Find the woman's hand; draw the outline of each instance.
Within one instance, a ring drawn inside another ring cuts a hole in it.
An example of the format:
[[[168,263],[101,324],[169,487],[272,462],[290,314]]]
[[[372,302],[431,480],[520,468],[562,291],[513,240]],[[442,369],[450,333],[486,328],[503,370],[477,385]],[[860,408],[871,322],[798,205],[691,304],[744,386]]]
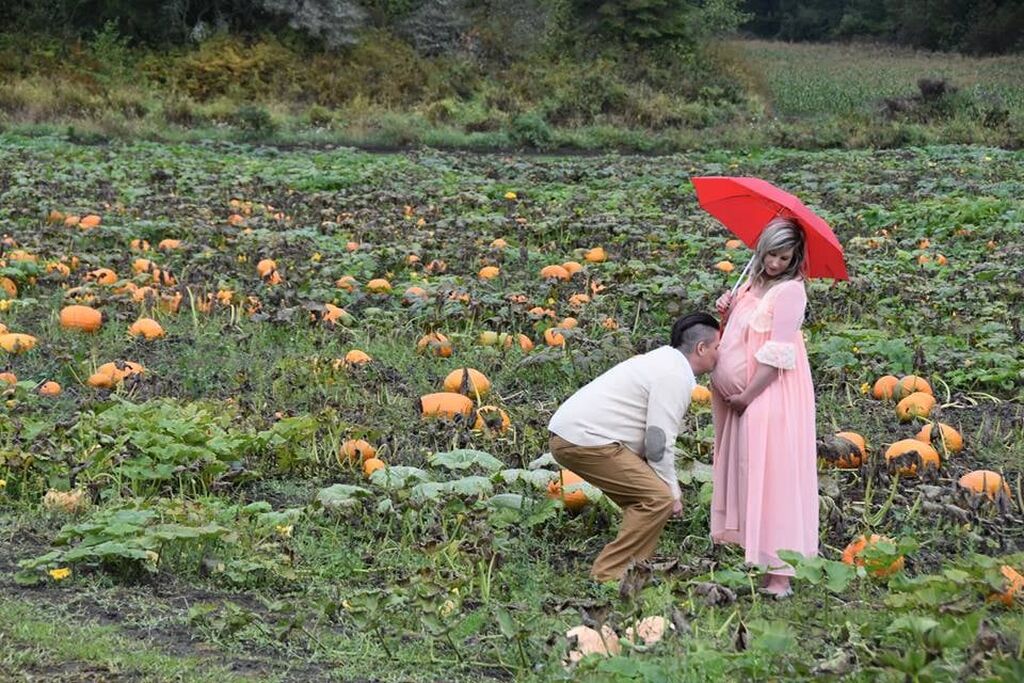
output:
[[[723,314],[729,310],[733,300],[733,296],[731,292],[725,292],[716,300],[715,307],[719,314]]]
[[[750,401],[745,392],[734,394],[729,396],[725,396],[723,400],[738,415],[742,415],[749,405]]]

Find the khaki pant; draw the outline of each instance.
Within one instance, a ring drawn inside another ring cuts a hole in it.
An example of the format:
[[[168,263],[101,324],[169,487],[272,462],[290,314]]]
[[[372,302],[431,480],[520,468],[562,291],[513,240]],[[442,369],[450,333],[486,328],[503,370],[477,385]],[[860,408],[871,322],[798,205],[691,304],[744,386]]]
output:
[[[574,472],[601,491],[623,509],[623,519],[617,537],[604,548],[595,560],[590,575],[598,581],[617,580],[621,578],[632,561],[645,560],[653,554],[662,531],[672,512],[674,501],[669,488],[641,457],[626,447],[616,443],[593,447],[578,446],[556,435],[551,435],[550,448],[554,459],[562,466]]]

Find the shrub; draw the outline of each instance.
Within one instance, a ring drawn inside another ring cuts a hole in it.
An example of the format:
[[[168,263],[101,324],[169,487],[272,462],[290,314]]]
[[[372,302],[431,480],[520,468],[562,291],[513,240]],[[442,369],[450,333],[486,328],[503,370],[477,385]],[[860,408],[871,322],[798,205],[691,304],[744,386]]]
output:
[[[254,137],[259,137],[271,135],[277,130],[277,124],[273,119],[269,111],[264,106],[249,104],[242,104],[236,111],[233,118],[233,122],[248,135]]]
[[[512,119],[509,134],[512,141],[517,145],[542,149],[549,147],[554,136],[551,129],[544,117],[539,111],[533,110],[516,116]]]

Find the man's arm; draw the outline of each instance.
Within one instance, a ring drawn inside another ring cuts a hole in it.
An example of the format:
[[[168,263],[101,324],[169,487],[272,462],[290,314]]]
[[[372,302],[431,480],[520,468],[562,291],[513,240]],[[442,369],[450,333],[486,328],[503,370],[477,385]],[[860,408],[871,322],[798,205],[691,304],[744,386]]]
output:
[[[668,486],[677,504],[677,508],[681,510],[680,500],[681,496],[675,465],[675,452],[674,445],[683,416],[688,407],[693,386],[680,386],[678,378],[659,378],[649,390],[645,436],[645,459],[655,472]]]

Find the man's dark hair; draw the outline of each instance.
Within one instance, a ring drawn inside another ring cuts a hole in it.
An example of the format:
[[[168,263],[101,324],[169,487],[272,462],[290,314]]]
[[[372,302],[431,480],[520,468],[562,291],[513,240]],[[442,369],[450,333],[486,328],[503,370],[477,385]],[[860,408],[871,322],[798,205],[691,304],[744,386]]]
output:
[[[718,320],[706,313],[691,313],[680,318],[674,323],[671,335],[670,344],[676,348],[680,348],[686,353],[692,352],[698,342],[706,340],[712,336],[711,331],[717,332],[720,328]]]

